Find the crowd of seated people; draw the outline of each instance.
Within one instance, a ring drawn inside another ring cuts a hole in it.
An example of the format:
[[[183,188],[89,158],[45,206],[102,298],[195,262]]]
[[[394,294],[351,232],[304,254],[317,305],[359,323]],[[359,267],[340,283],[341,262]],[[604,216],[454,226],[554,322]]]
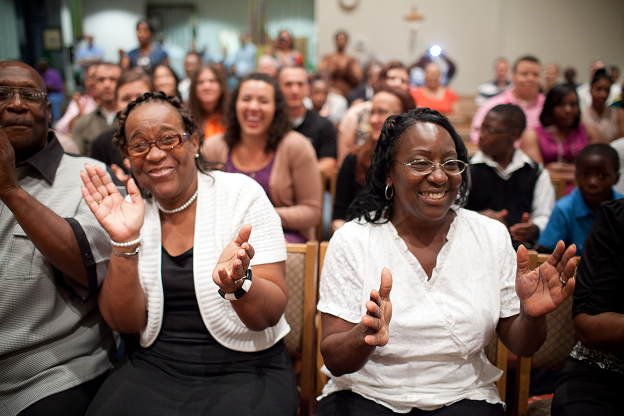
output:
[[[602,60],[594,62],[587,84],[560,83],[558,63],[543,65],[529,54],[515,60],[510,81],[505,57],[495,60],[496,79],[474,89],[478,97],[459,97],[448,85],[456,69],[453,61],[441,72],[440,60],[422,59],[411,69],[421,80],[410,88],[410,70],[402,61],[361,62],[348,54],[348,33],[335,33],[336,52],[321,59],[317,72],[310,72],[290,30],[280,30],[270,52],[258,57],[248,35],[242,34],[240,52],[215,63],[193,49],[186,55],[184,79],[173,70],[149,20],[136,24],[138,48],[119,54],[119,62],[88,62],[84,92],[73,96],[61,118],[47,70],[12,61],[0,62],[0,165],[1,237],[8,242],[0,251],[0,362],[0,378],[0,414],[24,415],[190,414],[297,415],[296,374],[282,338],[290,331],[284,315],[289,293],[285,281],[286,244],[317,239],[316,228],[325,222],[329,244],[320,280],[321,351],[329,380],[320,396],[317,415],[467,414],[504,415],[504,401],[493,383],[502,375],[482,352],[495,335],[517,356],[530,356],[542,346],[547,334],[546,316],[574,294],[574,321],[580,340],[557,384],[553,411],[574,415],[568,407],[589,376],[607,385],[622,382],[622,310],[606,291],[594,294],[597,281],[622,296],[621,261],[595,256],[623,228],[621,208],[624,147],[624,110],[616,107],[622,93]],[[453,126],[464,98],[479,104],[461,126]],[[529,270],[528,247],[551,255],[538,270]],[[595,257],[579,270],[577,286],[574,256],[584,252]],[[129,345],[116,363],[114,331]],[[553,181],[564,181],[567,195],[557,201]],[[595,333],[593,323],[616,333],[611,338]],[[335,201],[322,196],[333,188]],[[607,405],[622,413],[621,403]]]

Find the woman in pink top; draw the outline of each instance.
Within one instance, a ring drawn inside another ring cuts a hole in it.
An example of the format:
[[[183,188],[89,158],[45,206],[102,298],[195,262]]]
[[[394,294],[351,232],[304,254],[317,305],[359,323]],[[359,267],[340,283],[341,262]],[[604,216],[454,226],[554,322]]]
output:
[[[588,143],[600,142],[600,134],[594,126],[586,126],[580,122],[580,114],[578,97],[574,87],[567,84],[561,84],[552,88],[547,95],[540,118],[541,125],[533,131],[527,131],[522,141],[520,147],[528,156],[539,163],[543,163],[553,178],[562,178],[572,183],[574,177],[576,156]]]

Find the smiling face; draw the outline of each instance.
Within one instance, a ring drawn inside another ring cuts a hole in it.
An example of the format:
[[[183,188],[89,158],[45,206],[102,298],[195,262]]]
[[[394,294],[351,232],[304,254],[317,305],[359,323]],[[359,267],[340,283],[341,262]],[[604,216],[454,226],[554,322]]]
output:
[[[579,116],[579,106],[576,92],[570,92],[563,97],[559,103],[554,106],[553,111],[553,123],[558,127],[564,129],[572,128]]]
[[[389,86],[406,90],[409,88],[409,74],[405,69],[401,68],[394,68],[387,71],[385,80],[388,86]]]
[[[611,86],[611,82],[604,78],[597,81],[592,85],[590,90],[592,98],[592,104],[600,107],[604,105],[609,95]]]
[[[321,110],[327,99],[328,93],[328,87],[326,81],[319,79],[314,81],[310,87],[310,98],[313,104],[313,108],[317,112]]]
[[[169,209],[178,207],[187,201],[196,190],[197,170],[193,157],[198,153],[199,139],[198,134],[193,134],[189,139],[173,149],[163,151],[153,145],[147,155],[129,158],[133,174],[140,186],[150,192],[162,206]],[[135,108],[128,116],[125,127],[125,141],[126,145],[143,141],[150,142],[169,134],[185,133],[182,118],[176,109],[168,103],[155,102],[143,104]]]
[[[272,85],[260,80],[252,80],[246,81],[241,85],[236,103],[236,113],[241,131],[241,136],[254,137],[268,137],[268,131],[272,123],[275,112],[275,94]]]
[[[513,74],[514,92],[517,97],[522,100],[531,101],[535,99],[539,92],[540,73],[541,69],[538,63],[530,61],[519,61]]]
[[[447,175],[438,165],[429,175],[416,175],[410,167],[401,164],[420,159],[425,159],[437,163],[442,163],[449,160],[458,158],[455,143],[447,130],[435,123],[418,123],[405,131],[399,139],[398,147],[395,158],[398,163],[394,163],[389,173],[388,184],[394,188],[394,210],[393,223],[420,221],[428,224],[445,220],[451,206],[457,197],[462,181],[461,175]]]
[[[198,99],[205,111],[212,112],[217,104],[221,95],[221,88],[218,80],[215,74],[209,69],[207,68],[202,70],[197,79],[196,94]]]
[[[118,88],[117,93],[117,111],[123,111],[127,106],[129,102],[136,100],[136,98],[146,93],[150,93],[151,91],[149,86],[145,84],[142,80],[138,80],[123,85]]]
[[[370,118],[369,122],[371,127],[371,133],[374,140],[378,140],[385,120],[390,116],[399,114],[403,112],[402,104],[399,98],[393,94],[385,91],[379,91],[373,98]]]
[[[200,66],[201,62],[199,55],[195,54],[190,54],[185,57],[184,65],[185,67],[185,72],[187,77],[190,78],[197,69]]]
[[[43,148],[47,141],[48,126],[50,114],[50,105],[45,98],[37,102],[24,101],[19,94],[14,94],[9,102],[0,104],[0,126],[5,133],[14,149],[17,163],[27,159]],[[34,69],[27,65],[19,62],[2,62],[0,66],[0,86],[23,88],[30,88],[45,92],[45,83],[41,77]]]
[[[425,66],[425,86],[430,89],[437,89],[440,85],[439,81],[440,75],[440,71],[437,65],[430,63]]]
[[[156,88],[156,91],[160,91],[164,92],[168,96],[175,96],[176,92],[176,81],[174,76],[172,72],[166,66],[160,65],[155,69],[154,74],[154,84]]]
[[[594,211],[597,211],[599,203],[611,197],[612,188],[618,181],[618,173],[615,169],[610,160],[603,156],[598,154],[589,154],[579,161],[575,176],[579,190],[587,206]]]

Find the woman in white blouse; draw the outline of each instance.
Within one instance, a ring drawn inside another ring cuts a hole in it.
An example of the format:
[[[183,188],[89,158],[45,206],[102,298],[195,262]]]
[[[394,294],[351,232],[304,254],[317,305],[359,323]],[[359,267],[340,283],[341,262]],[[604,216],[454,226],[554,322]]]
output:
[[[509,349],[520,356],[532,355],[546,338],[545,315],[556,308],[574,291],[575,246],[566,249],[561,241],[552,256],[539,270],[528,271],[528,252],[521,246],[516,258],[508,232],[502,224],[461,207],[468,191],[467,150],[448,120],[433,109],[420,108],[387,119],[376,147],[367,183],[350,208],[351,221],[341,228],[330,241],[321,278],[321,296],[318,308],[322,313],[321,350],[330,380],[325,387],[317,415],[390,415],[398,413],[447,415],[504,415],[503,405],[494,383],[502,373],[486,359],[483,349],[496,333]]]

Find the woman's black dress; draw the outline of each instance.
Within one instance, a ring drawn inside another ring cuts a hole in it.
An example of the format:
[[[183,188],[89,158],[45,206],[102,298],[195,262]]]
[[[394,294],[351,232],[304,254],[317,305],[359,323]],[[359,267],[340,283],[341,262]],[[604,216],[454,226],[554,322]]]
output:
[[[193,248],[175,258],[162,249],[162,277],[164,293],[164,312],[161,330],[155,342],[148,348],[139,348],[117,365],[103,385],[89,408],[88,415],[246,415],[296,415],[299,401],[295,377],[289,355],[282,340],[267,350],[252,353],[235,351],[223,346],[213,338],[204,325],[195,295],[193,277]]]

